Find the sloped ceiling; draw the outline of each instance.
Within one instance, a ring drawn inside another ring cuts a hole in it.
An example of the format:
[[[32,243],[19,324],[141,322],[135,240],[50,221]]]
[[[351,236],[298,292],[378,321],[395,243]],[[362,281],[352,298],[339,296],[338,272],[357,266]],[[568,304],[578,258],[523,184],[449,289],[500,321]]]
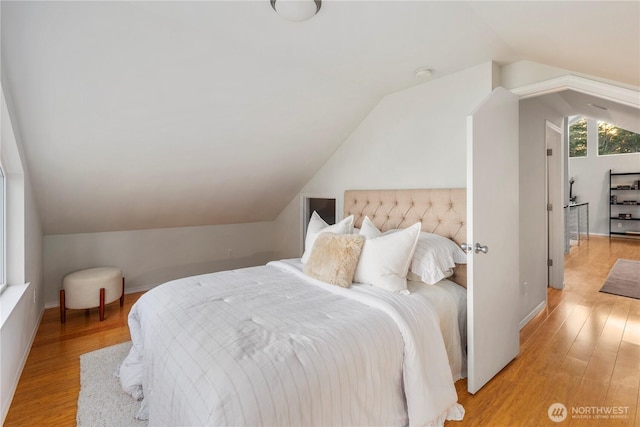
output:
[[[638,2],[535,2],[325,1],[319,15],[304,23],[288,23],[273,12],[268,1],[60,2],[1,1],[2,77],[23,143],[45,233],[52,234],[247,222],[273,220],[383,96],[424,82],[414,77],[416,68],[427,66],[435,70],[432,79],[490,60],[505,64],[520,60],[535,61],[636,86],[640,85],[640,7]]]

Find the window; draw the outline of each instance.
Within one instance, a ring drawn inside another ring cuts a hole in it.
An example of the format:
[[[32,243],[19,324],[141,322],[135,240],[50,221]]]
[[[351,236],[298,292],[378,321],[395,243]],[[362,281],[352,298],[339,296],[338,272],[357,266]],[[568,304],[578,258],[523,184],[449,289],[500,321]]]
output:
[[[6,218],[5,211],[5,187],[6,189],[4,171],[0,163],[0,294],[5,289],[6,285],[6,247],[5,242],[6,238],[5,227]]]
[[[569,158],[578,157],[587,157],[587,119],[584,117],[576,117],[574,122],[569,127]]]
[[[601,155],[625,154],[634,153],[640,153],[640,134],[626,130],[605,122],[599,121],[598,124],[598,154]]]

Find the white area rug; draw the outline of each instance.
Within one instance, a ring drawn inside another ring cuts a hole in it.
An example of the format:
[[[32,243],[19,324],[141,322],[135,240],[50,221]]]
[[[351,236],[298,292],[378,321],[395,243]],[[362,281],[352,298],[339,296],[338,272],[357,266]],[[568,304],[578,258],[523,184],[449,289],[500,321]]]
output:
[[[135,401],[122,390],[118,379],[114,374],[117,367],[127,354],[131,346],[131,342],[127,342],[81,355],[80,360],[81,377],[80,381],[81,387],[78,400],[77,427],[113,427],[136,426],[147,426],[147,421],[140,421],[135,418],[140,406],[140,402]]]

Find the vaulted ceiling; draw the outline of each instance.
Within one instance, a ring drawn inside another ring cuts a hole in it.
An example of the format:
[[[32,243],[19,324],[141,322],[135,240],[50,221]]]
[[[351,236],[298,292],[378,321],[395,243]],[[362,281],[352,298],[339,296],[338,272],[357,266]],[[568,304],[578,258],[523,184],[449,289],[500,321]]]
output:
[[[269,1],[37,2],[1,1],[2,80],[12,102],[15,123],[22,140],[45,232],[51,234],[246,222],[273,220],[383,96],[422,83],[413,74],[418,67],[433,68],[431,80],[492,59],[502,65],[525,59],[634,86],[640,86],[640,2],[541,2],[325,1],[319,15],[303,23],[287,22],[272,11]]]

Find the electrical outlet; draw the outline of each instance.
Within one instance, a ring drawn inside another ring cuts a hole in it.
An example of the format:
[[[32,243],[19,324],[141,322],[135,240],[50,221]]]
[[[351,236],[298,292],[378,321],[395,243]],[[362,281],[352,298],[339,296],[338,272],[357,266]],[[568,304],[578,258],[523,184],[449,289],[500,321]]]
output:
[[[528,294],[528,282],[523,282],[522,288],[523,292],[523,293],[526,297]]]
[[[622,228],[622,223],[618,222],[617,225],[618,228]]]

